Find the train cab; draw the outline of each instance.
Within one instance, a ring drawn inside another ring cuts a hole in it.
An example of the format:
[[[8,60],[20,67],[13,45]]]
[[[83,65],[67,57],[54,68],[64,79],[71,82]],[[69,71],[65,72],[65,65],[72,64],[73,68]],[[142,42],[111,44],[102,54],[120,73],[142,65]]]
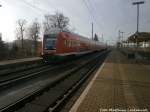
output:
[[[53,56],[56,52],[57,36],[57,34],[45,34],[43,38],[43,55],[44,53],[43,58],[46,59],[50,57],[51,58],[50,56]]]

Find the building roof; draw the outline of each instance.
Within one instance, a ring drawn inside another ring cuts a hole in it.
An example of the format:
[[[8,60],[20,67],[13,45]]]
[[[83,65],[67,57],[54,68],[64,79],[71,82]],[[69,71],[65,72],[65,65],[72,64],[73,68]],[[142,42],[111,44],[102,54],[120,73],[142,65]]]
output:
[[[135,33],[128,38],[128,41],[131,42],[137,42],[135,41],[140,42],[150,41],[150,32],[140,32],[138,33],[139,34]]]

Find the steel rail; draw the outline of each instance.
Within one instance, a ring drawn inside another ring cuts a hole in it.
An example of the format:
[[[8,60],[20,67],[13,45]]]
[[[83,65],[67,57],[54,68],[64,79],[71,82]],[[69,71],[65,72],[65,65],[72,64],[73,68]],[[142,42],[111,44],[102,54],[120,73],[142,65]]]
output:
[[[86,62],[83,64],[75,68],[71,69],[71,70],[66,72],[57,79],[45,86],[41,88],[40,88],[29,95],[24,97],[25,98],[20,99],[16,102],[15,102],[12,104],[7,106],[0,110],[2,112],[9,112],[9,110],[14,111],[21,107],[22,106],[26,103],[32,100],[36,97],[40,95],[45,91],[47,91],[47,89],[52,88],[55,84],[55,86],[64,80],[68,77],[73,76],[70,74],[74,74],[85,67],[89,65],[93,65],[90,63],[99,56],[101,56],[99,55],[98,55],[93,58],[89,60],[91,61]],[[50,112],[51,111],[55,111],[59,106],[60,105],[62,104],[67,97],[67,96],[71,96],[68,93],[72,93],[75,89],[82,81],[80,82],[81,81],[77,81],[77,83],[72,87],[70,88],[75,88],[71,90],[68,90],[67,95],[66,92],[61,96],[64,96],[61,100],[57,101],[58,99],[56,100],[57,104],[56,102],[57,105],[52,106],[54,107],[49,107]],[[92,68],[92,69],[87,72],[87,74],[92,72],[93,71],[95,67]],[[80,80],[85,80],[88,75],[85,75],[85,78],[84,78]],[[93,66],[96,65],[97,60],[96,60]],[[106,52],[102,53],[101,54],[101,55],[104,54],[106,54]]]

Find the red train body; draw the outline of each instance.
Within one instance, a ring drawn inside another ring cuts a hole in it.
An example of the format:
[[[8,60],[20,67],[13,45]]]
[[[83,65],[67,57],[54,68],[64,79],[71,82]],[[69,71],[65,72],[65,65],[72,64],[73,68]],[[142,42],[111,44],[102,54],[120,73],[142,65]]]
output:
[[[107,48],[106,47],[104,44],[97,41],[90,40],[90,39],[80,36],[79,35],[67,32],[60,32],[56,34],[48,34],[44,35],[42,45],[42,55],[45,60],[47,60],[51,59],[51,60],[55,58],[60,58],[64,57],[71,56],[79,55],[89,53],[95,51],[99,51]]]

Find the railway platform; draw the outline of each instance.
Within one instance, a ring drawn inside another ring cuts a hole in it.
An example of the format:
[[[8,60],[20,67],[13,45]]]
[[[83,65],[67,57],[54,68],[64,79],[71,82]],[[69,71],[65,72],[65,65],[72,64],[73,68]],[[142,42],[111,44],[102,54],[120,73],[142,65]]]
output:
[[[75,103],[70,110],[70,112],[149,112],[150,110],[150,64],[146,64],[138,62],[138,63],[133,60],[127,59],[127,57],[117,50],[113,50],[106,59],[102,66],[100,67],[95,75],[91,81]]]
[[[32,58],[26,58],[20,59],[10,60],[0,61],[0,66],[11,65],[12,64],[21,63],[35,61],[43,59],[40,57],[34,57]]]

